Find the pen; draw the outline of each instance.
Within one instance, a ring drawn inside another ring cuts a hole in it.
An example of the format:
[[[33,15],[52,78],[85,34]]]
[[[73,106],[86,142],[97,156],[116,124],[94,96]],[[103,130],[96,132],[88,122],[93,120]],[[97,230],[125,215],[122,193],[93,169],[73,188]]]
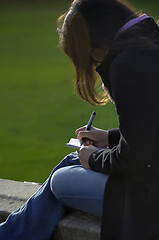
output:
[[[90,130],[92,124],[95,116],[96,114],[95,110],[94,113],[93,111],[89,120],[85,130],[88,130],[86,131]],[[87,138],[82,138],[81,143],[81,147],[83,145],[86,139]]]

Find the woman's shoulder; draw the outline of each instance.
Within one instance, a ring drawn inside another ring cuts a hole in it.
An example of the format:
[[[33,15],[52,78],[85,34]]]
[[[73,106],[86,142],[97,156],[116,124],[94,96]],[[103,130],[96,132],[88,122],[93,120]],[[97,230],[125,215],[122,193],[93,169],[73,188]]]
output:
[[[143,70],[145,65],[148,66],[152,65],[155,66],[156,66],[157,63],[157,67],[159,70],[158,66],[159,60],[159,48],[157,49],[146,49],[134,48],[130,48],[132,49],[127,49],[122,51],[118,53],[113,54],[111,53],[107,55],[106,56],[104,60],[96,69],[98,73],[102,76],[110,76],[110,73],[116,71],[116,68],[121,69],[121,71],[126,69],[127,67],[128,66],[139,70]]]
[[[112,62],[111,67],[115,67],[114,66],[119,64],[122,65],[132,65],[137,67],[141,67],[141,66],[146,64],[144,63],[149,63],[153,64],[156,62],[158,62],[159,64],[159,49],[139,49],[135,48],[133,49],[128,49],[121,52],[114,58]]]
[[[139,82],[141,86],[146,82],[150,83],[157,82],[158,82],[159,70],[159,50],[147,49],[131,49],[124,51],[116,56],[112,62],[109,72],[110,80],[112,86],[122,85],[122,84],[131,86],[131,88],[134,84],[139,85]]]

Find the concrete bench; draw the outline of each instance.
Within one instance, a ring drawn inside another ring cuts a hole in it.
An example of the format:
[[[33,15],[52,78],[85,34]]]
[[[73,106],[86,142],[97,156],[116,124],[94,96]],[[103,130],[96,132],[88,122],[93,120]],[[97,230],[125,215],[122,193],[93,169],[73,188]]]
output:
[[[66,239],[73,240],[100,240],[100,226],[101,222],[99,218],[90,215],[79,211],[73,211],[67,215],[60,221],[55,230],[50,240],[68,240]],[[27,200],[40,186],[40,185],[36,183],[20,182],[8,180],[0,179],[0,222],[3,222],[11,212],[22,206]]]

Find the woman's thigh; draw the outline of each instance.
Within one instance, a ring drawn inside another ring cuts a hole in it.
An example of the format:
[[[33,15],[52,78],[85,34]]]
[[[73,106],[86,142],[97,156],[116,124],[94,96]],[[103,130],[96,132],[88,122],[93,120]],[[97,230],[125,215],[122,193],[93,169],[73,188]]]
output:
[[[104,192],[106,183],[108,179],[108,176],[104,174],[95,172],[89,169],[85,169],[79,165],[76,165],[72,166],[64,167],[56,171],[53,175],[51,181],[51,189],[57,199],[65,205],[69,207],[81,210],[87,212],[96,216],[101,217],[102,213],[103,203]]]

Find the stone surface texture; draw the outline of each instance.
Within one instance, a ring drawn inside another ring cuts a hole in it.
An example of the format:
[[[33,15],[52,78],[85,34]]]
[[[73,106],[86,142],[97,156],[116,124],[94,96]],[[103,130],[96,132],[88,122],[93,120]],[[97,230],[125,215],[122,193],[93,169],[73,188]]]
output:
[[[56,228],[50,240],[68,240],[66,239],[73,240],[100,240],[100,226],[101,222],[99,218],[90,215],[82,212],[74,210],[63,218],[59,223]],[[33,193],[39,189],[40,184],[27,182],[22,182],[14,181],[10,180],[0,179],[0,222],[5,221],[9,214],[17,209],[22,206]]]

